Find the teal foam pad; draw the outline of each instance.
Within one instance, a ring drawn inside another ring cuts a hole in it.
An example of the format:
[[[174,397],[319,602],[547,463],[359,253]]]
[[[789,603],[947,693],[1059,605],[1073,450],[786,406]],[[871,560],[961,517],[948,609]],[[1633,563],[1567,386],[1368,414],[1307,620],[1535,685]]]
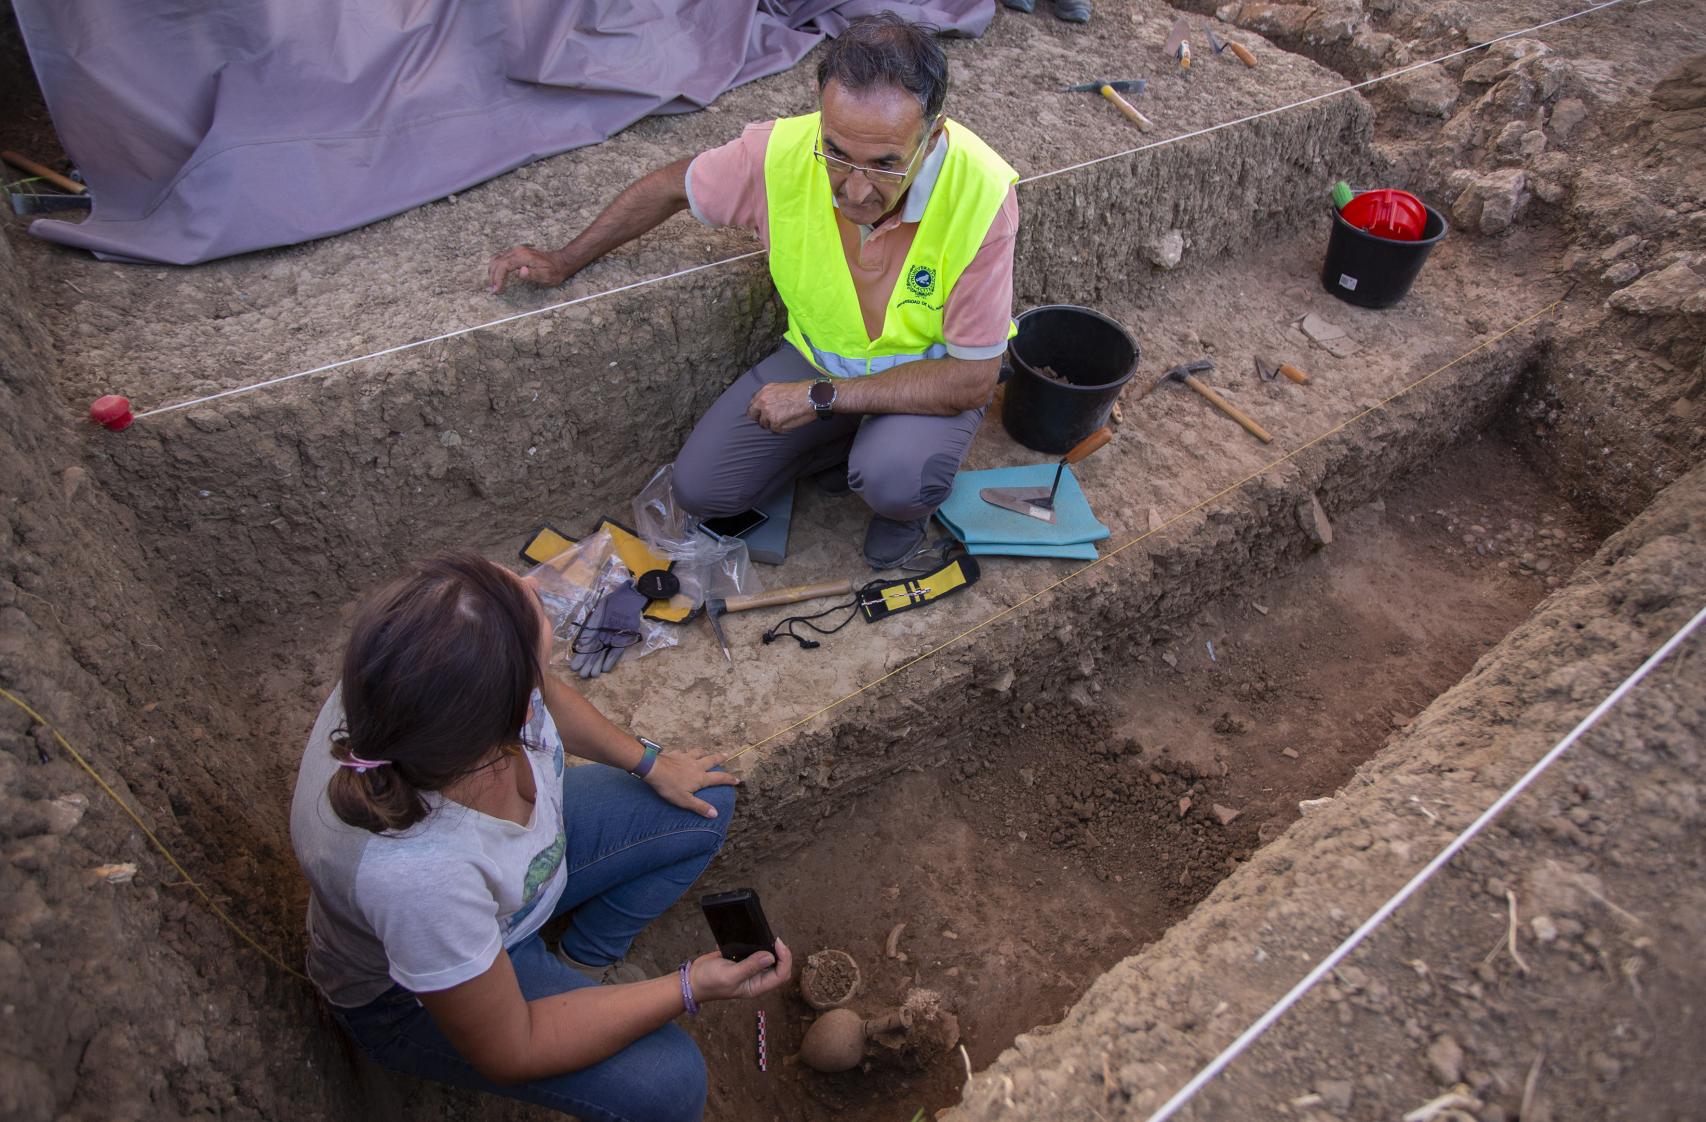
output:
[[[755,508],[767,515],[766,521],[743,536],[752,562],[781,566],[785,559],[794,501],[796,480],[788,477],[774,490],[759,500]]]
[[[1111,530],[1096,519],[1070,466],[1063,473],[1055,501],[1057,521],[1052,524],[995,506],[983,500],[979,493],[986,488],[1049,487],[1057,465],[1048,463],[959,473],[948,496],[936,516],[975,555],[1043,556],[1093,559],[1097,554],[1093,543],[1110,537]]]
[[[1099,555],[1095,543],[1071,543],[1058,545],[986,544],[966,545],[966,551],[975,556],[1006,556],[1075,559],[1080,560],[1095,560]]]

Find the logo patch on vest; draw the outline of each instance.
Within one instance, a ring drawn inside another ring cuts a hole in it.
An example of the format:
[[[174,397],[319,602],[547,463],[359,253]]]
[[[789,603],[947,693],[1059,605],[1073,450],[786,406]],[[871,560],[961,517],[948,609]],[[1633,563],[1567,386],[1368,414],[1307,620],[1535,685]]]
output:
[[[916,296],[922,297],[930,295],[933,291],[936,283],[936,273],[934,269],[925,265],[916,265],[908,271],[906,279],[907,288]]]

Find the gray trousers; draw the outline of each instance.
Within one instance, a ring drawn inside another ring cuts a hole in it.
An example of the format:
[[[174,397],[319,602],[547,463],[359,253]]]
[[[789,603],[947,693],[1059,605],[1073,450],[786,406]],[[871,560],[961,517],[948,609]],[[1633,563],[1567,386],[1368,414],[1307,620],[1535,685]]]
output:
[[[901,522],[930,516],[948,496],[955,474],[985,413],[986,406],[948,417],[909,414],[837,415],[782,434],[769,432],[745,415],[752,398],[763,384],[814,379],[818,373],[791,345],[785,345],[740,377],[718,399],[696,425],[674,462],[673,485],[678,503],[689,512],[704,518],[745,512],[780,481],[832,467],[846,457],[849,485],[875,513]]]

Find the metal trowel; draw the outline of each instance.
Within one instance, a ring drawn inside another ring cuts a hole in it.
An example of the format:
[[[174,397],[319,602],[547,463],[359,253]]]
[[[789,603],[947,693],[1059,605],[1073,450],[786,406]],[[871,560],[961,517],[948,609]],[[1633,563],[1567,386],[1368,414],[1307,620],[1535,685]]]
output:
[[[1059,484],[1066,465],[1081,461],[1110,442],[1113,435],[1111,429],[1104,427],[1097,430],[1066,453],[1059,462],[1052,485],[1048,488],[1035,487],[1023,488],[983,488],[979,493],[983,500],[998,507],[1053,524],[1057,519],[1054,503]]]

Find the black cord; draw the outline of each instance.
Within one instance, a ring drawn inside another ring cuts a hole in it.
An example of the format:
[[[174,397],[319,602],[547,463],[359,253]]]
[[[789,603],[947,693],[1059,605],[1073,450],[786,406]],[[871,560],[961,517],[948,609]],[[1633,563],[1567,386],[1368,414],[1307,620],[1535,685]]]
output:
[[[795,639],[802,649],[809,650],[821,647],[821,642],[797,634],[794,630],[795,624],[801,624],[818,634],[826,636],[834,634],[846,626],[857,616],[860,598],[867,589],[861,589],[850,602],[836,605],[811,615],[791,616],[780,621],[763,634],[762,643],[769,644],[783,635]],[[819,627],[814,621],[840,611],[848,611],[848,617],[830,628]]]

